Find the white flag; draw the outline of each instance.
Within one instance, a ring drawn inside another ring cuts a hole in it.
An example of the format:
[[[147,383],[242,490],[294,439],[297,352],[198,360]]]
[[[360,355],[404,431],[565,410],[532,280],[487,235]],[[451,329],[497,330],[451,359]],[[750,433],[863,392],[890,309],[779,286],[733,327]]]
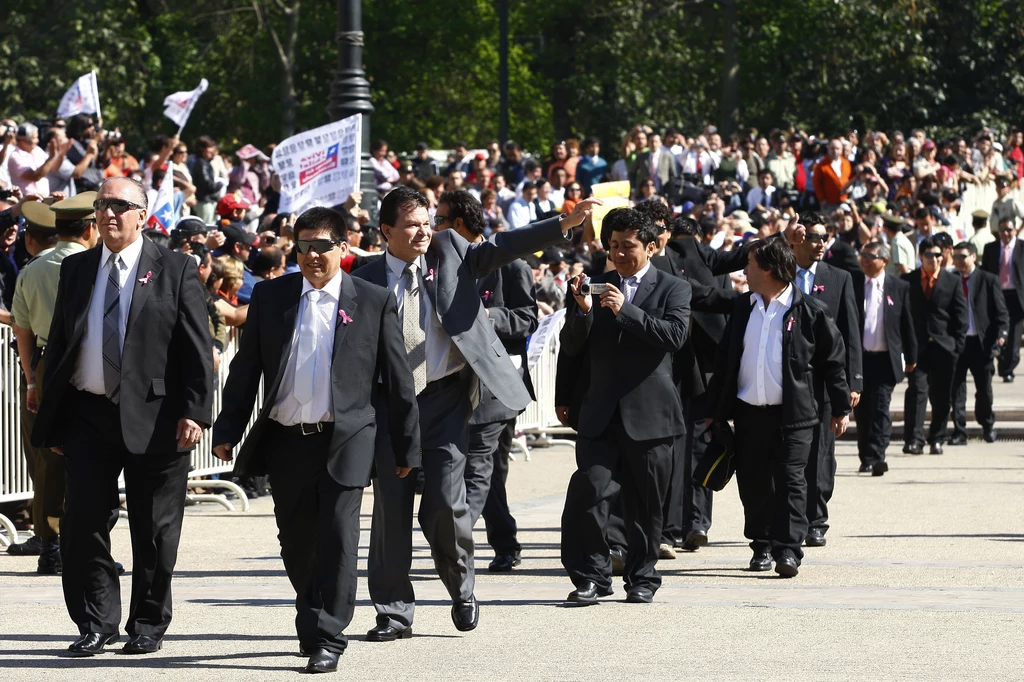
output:
[[[57,109],[57,116],[65,119],[80,113],[95,114],[100,117],[100,108],[96,72],[92,72],[82,76],[66,91]]]
[[[166,172],[158,190],[157,196],[150,208],[151,213],[147,221],[147,228],[160,230],[165,234],[169,234],[171,230],[175,228],[177,222],[177,218],[174,208],[174,197],[173,174],[174,166],[173,162],[168,162]]]
[[[164,114],[174,122],[179,125],[179,129],[184,127],[195,105],[199,98],[208,88],[208,81],[204,77],[197,88],[191,91],[183,91],[177,92],[165,98],[164,103],[165,107]]]

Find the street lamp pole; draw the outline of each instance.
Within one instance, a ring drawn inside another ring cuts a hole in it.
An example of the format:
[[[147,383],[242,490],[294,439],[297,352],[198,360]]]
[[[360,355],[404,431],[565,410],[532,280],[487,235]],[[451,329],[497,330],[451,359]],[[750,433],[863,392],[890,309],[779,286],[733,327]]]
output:
[[[362,51],[364,43],[362,27],[362,0],[338,0],[338,15],[336,39],[338,46],[338,67],[330,91],[328,112],[333,122],[355,114],[362,114],[362,130],[360,176],[360,189],[362,193],[362,207],[370,213],[372,223],[376,223],[378,197],[375,187],[374,172],[369,160],[371,114],[374,110],[371,101],[370,85],[362,66]]]

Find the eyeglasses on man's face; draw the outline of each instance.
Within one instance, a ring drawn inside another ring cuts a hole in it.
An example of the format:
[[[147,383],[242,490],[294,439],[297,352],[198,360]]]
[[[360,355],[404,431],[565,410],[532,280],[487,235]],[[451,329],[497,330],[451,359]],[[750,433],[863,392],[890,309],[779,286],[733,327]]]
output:
[[[108,208],[112,210],[115,215],[119,215],[124,214],[128,210],[145,208],[143,206],[126,200],[118,199],[98,199],[93,202],[93,209],[98,213],[102,213],[107,212]]]
[[[295,245],[300,254],[307,255],[310,250],[312,250],[319,254],[323,254],[329,252],[337,245],[342,242],[338,240],[328,239],[316,239],[312,240],[296,240]]]

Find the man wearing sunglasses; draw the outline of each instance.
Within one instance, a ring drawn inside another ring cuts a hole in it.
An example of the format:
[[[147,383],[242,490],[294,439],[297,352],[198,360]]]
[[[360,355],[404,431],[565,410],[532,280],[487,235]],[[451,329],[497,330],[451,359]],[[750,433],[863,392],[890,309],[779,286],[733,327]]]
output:
[[[581,201],[571,213],[516,230],[500,232],[490,240],[470,244],[453,230],[440,230],[453,219],[443,212],[431,223],[424,195],[401,185],[385,196],[380,209],[380,227],[388,243],[386,254],[353,274],[393,291],[397,299],[406,349],[419,400],[424,486],[419,511],[419,522],[428,541],[437,572],[453,600],[452,618],[457,630],[468,631],[478,626],[478,606],[474,591],[474,545],[464,477],[469,424],[482,384],[504,407],[521,412],[531,401],[530,394],[486,313],[476,282],[516,258],[567,241],[572,229],[582,223],[598,200]],[[412,514],[416,482],[393,474],[395,458],[402,444],[381,439],[378,445],[373,518],[368,569],[369,592],[377,611],[377,626],[368,633],[367,641],[389,641],[410,637],[416,598],[409,575],[412,558]]]
[[[116,568],[110,554],[110,531],[116,520],[118,478],[123,470],[134,561],[125,653],[142,654],[158,651],[172,614],[170,585],[181,531],[189,455],[212,420],[213,362],[207,316],[195,259],[157,246],[141,235],[147,215],[147,197],[140,183],[129,178],[112,178],[102,183],[93,206],[103,246],[67,256],[62,263],[54,314],[49,330],[42,398],[32,436],[33,443],[65,455],[66,497],[61,529],[62,577],[67,609],[82,635],[69,649],[75,655],[93,655],[117,640],[122,606]]]
[[[932,417],[927,436],[931,454],[941,455],[946,437],[945,428],[949,416],[954,370],[958,358],[963,350],[968,327],[967,303],[959,276],[941,268],[942,247],[932,237],[926,237],[918,244],[922,266],[902,277],[910,286],[909,298],[919,349],[917,365],[909,375],[909,385],[905,397],[904,454],[922,455],[925,440],[924,421],[928,401],[932,406]]]
[[[1019,360],[1022,330],[1024,330],[1024,299],[1021,294],[1024,290],[1024,242],[1017,239],[1016,219],[1012,216],[1001,218],[998,224],[998,241],[985,245],[981,268],[999,277],[1000,285],[1009,315],[1009,333],[1007,341],[1002,348],[997,361],[997,370],[1005,383],[1011,383],[1014,379],[1014,372]]]
[[[259,283],[252,292],[244,335],[223,391],[223,407],[213,428],[214,455],[228,462],[247,427],[262,376],[265,394],[258,417],[241,448],[235,468],[236,476],[270,475],[283,562],[296,594],[296,627],[301,653],[310,657],[305,672],[333,672],[348,643],[344,631],[353,616],[356,597],[360,503],[373,466],[375,436],[386,430],[394,451],[390,474],[400,480],[419,464],[419,421],[413,382],[406,357],[395,297],[384,289],[348,275],[340,268],[349,250],[345,220],[338,212],[317,206],[304,212],[294,224],[299,272]]]

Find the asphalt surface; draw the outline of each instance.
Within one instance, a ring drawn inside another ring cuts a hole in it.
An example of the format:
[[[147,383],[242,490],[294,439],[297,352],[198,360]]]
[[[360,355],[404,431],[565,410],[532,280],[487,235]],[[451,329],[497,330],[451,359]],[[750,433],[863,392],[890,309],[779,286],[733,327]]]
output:
[[[625,604],[623,589],[593,608],[565,607],[562,601],[572,588],[558,561],[560,514],[567,480],[575,465],[570,447],[535,450],[531,461],[512,463],[509,490],[523,545],[523,566],[511,574],[493,575],[485,570],[492,554],[478,525],[477,594],[482,603],[479,629],[463,634],[453,629],[446,592],[436,578],[425,541],[417,534],[413,573],[419,598],[413,639],[392,643],[368,643],[362,638],[375,621],[362,574],[350,645],[334,678],[349,680],[557,680],[632,679],[727,680],[1006,680],[1023,678],[1024,648],[1024,450],[1020,442],[972,443],[938,456],[906,456],[890,446],[890,472],[880,479],[858,474],[854,444],[840,442],[838,478],[826,548],[808,548],[799,576],[790,580],[744,571],[751,554],[742,535],[742,516],[734,482],[717,496],[709,547],[658,564],[665,580],[652,605]],[[174,619],[161,653],[139,657],[120,655],[116,647],[88,660],[65,656],[76,630],[65,612],[59,578],[34,575],[34,559],[0,555],[0,680],[292,679],[302,667],[293,630],[293,595],[280,561],[271,499],[261,497],[247,514],[205,504],[187,509],[174,587]],[[130,585],[131,555],[127,521],[120,521],[113,532],[114,555],[130,570],[122,581],[126,611]],[[363,556],[368,539],[370,493],[363,505]],[[1012,391],[996,387],[1004,404],[1024,404]]]

